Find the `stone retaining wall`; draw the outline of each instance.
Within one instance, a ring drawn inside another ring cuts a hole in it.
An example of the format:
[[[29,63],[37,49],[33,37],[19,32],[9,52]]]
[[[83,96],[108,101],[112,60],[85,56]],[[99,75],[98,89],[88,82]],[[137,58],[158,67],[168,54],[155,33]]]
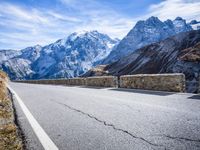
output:
[[[86,81],[85,78],[73,78],[71,79],[66,79],[65,81],[65,85],[72,85],[81,86],[86,85]]]
[[[65,85],[86,86],[90,86],[111,87],[132,88],[138,89],[153,90],[160,91],[181,92],[185,92],[185,78],[184,74],[142,74],[138,75],[128,75],[122,76],[120,77],[120,81],[118,81],[118,78],[114,76],[99,76],[84,78],[63,79],[49,80],[36,80],[16,81],[18,82],[29,83],[40,84],[44,84]]]
[[[90,77],[86,78],[86,85],[88,86],[92,86],[107,87],[118,87],[118,82],[117,77],[113,76],[100,76],[98,77]]]
[[[17,82],[25,83],[40,84],[46,84],[61,85],[78,85],[76,86],[82,85],[86,85],[85,80],[85,78],[75,78],[71,79],[53,79],[37,80],[28,80],[14,81]]]
[[[60,79],[52,80],[54,79],[48,80],[30,80],[14,81],[17,82],[25,83],[40,84],[46,84],[63,85],[68,85],[85,86],[92,86],[109,87],[117,87],[118,83],[117,77],[111,76],[99,76],[101,77],[97,77],[81,78],[64,79]]]
[[[138,89],[153,90],[160,91],[179,92],[185,92],[185,78],[184,74],[140,74],[136,75],[129,75],[121,76],[120,79],[120,87],[123,88],[132,88]]]

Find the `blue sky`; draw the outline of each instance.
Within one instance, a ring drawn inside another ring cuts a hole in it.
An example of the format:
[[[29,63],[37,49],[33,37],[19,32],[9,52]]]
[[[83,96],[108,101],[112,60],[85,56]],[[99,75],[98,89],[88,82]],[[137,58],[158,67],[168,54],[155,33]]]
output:
[[[61,38],[67,37],[71,33],[86,30],[88,31],[93,30],[97,30],[100,32],[105,33],[114,38],[123,38],[138,20],[144,20],[151,16],[156,16],[163,20],[176,18],[176,16],[181,16],[189,21],[193,19],[200,20],[200,0],[128,0],[0,0],[0,49],[20,49],[38,44],[43,45],[51,43]]]

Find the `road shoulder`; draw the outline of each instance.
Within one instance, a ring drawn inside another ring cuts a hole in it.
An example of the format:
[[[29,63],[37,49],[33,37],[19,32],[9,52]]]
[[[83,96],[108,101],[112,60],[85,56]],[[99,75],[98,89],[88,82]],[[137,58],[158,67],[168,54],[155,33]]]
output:
[[[8,77],[2,76],[2,72],[0,72],[0,149],[5,149],[20,150],[25,149],[22,140],[22,136],[20,130],[17,125],[16,119],[15,112],[13,105],[11,96],[6,86],[7,78]]]

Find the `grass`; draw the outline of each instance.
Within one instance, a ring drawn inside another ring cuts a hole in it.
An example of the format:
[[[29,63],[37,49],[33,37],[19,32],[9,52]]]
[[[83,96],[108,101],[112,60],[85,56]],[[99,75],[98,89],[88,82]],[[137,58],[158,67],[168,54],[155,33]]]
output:
[[[12,102],[10,98],[9,97],[8,93],[5,82],[6,83],[8,79],[6,74],[4,72],[0,71],[0,150],[21,150],[23,149],[22,142],[19,135],[18,129],[14,122],[14,114],[12,106]]]

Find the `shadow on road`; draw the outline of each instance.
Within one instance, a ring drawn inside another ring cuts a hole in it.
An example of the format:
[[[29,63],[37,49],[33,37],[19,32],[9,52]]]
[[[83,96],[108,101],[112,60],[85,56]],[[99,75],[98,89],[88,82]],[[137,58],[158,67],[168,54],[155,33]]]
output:
[[[108,90],[119,91],[125,92],[136,93],[142,94],[155,95],[162,96],[166,96],[171,95],[176,93],[169,92],[155,91],[142,90],[138,89],[127,89],[119,88],[117,89],[110,89]]]
[[[193,99],[200,100],[200,95],[194,95],[190,97],[187,98],[189,99]]]
[[[80,88],[84,88],[97,89],[104,89],[109,87],[101,87],[89,86],[76,86]]]

